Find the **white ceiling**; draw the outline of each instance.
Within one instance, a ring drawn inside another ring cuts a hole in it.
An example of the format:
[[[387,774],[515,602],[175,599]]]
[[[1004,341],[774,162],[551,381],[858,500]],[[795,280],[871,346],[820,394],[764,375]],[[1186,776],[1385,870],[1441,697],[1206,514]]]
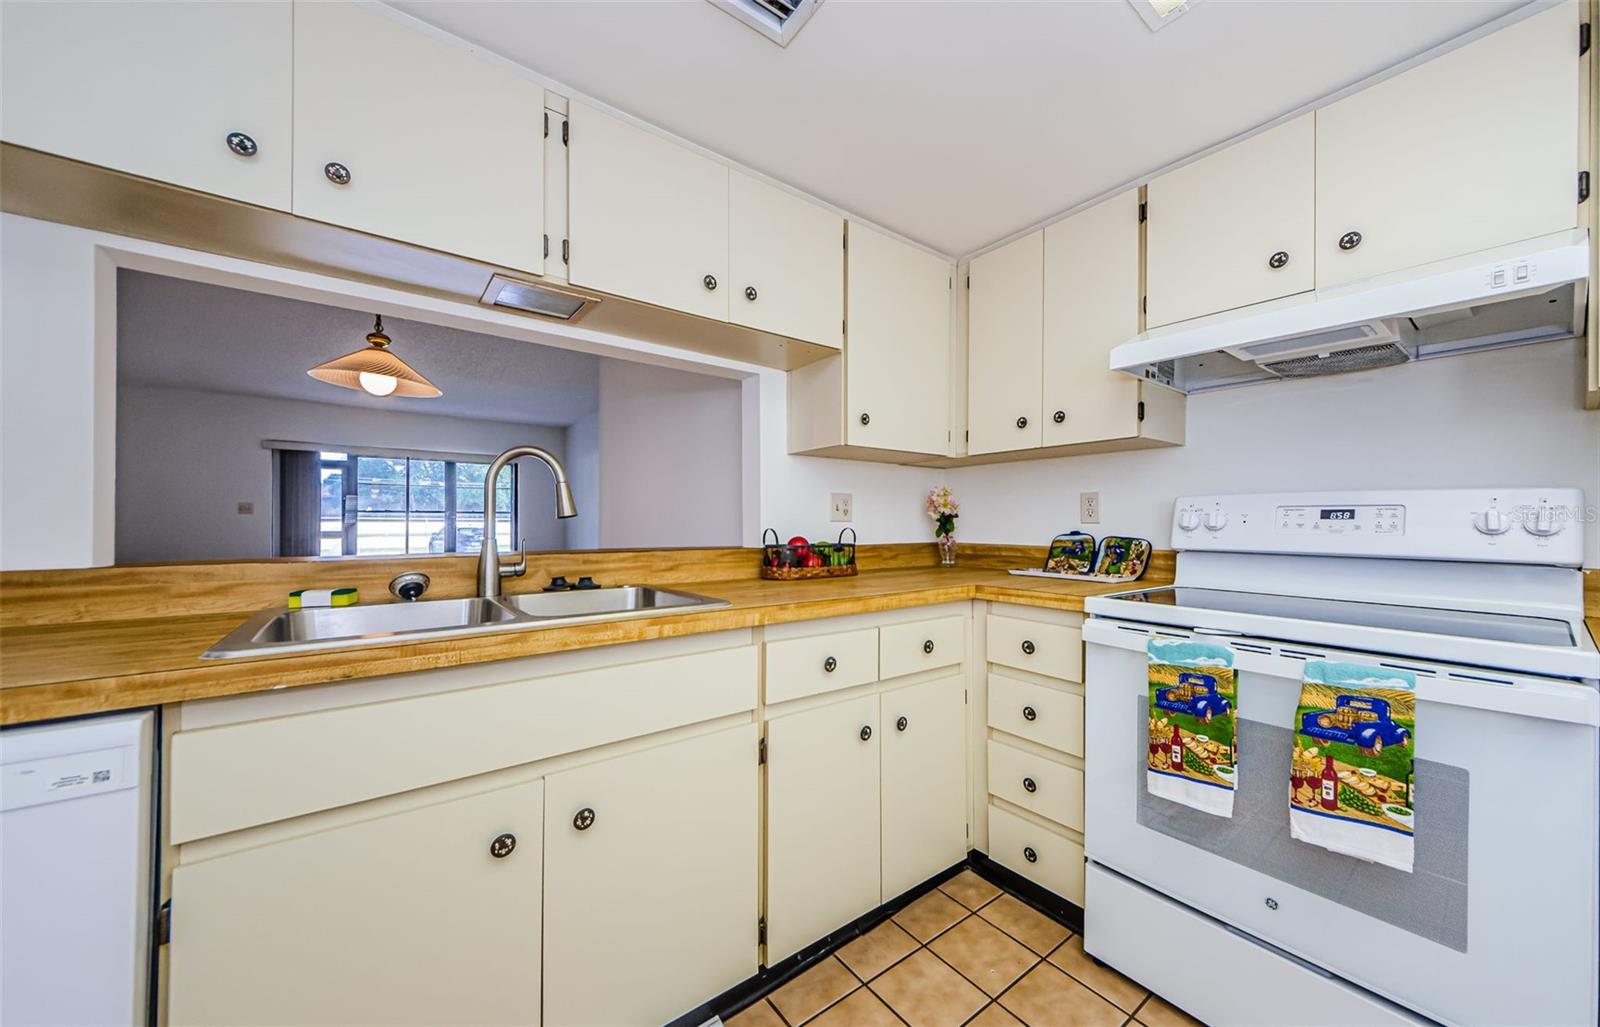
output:
[[[950,255],[961,256],[1115,187],[1349,85],[1521,6],[1523,0],[1273,0],[1209,0],[1153,34],[1125,0],[926,0],[828,0],[785,50],[703,0],[392,0],[392,5],[584,93]]]
[[[568,426],[596,409],[600,357],[503,338],[385,317],[384,330],[392,339],[392,351],[443,390],[440,398],[379,398],[319,382],[305,374],[310,367],[363,347],[375,311],[355,311],[122,269],[118,278],[118,382],[185,388],[536,425]]]

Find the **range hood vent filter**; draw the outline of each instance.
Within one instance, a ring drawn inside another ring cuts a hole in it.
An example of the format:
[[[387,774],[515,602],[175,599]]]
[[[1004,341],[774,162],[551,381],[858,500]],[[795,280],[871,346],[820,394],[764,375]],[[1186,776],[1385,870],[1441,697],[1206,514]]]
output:
[[[1331,353],[1300,356],[1274,362],[1263,362],[1260,366],[1282,378],[1306,378],[1386,367],[1405,363],[1412,358],[1404,347],[1390,341],[1379,344],[1346,349]]]

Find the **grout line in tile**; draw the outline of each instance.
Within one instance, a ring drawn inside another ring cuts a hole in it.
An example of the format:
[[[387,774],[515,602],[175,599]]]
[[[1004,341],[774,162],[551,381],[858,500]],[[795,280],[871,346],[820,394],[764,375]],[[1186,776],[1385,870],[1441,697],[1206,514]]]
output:
[[[785,1027],[793,1027],[778,1007],[770,1001],[770,996],[761,998],[761,1002],[765,1003],[773,1012]]]
[[[931,955],[945,965],[956,972],[959,977],[976,987],[983,994],[988,997],[990,1002],[997,1002],[999,997],[998,995],[990,997],[988,994],[978,982],[974,981],[959,969],[941,957],[931,947],[923,946],[927,948]],[[1040,956],[1025,945],[1023,945],[1024,950],[1034,959],[1023,972],[1004,989],[1002,989],[1000,995],[1010,990],[1011,986],[1015,984],[1034,970],[1044,958]],[[997,926],[995,929],[1000,930]],[[1009,935],[1004,935],[1009,938]],[[979,1012],[983,1011],[980,1008]],[[1005,934],[1001,931],[1002,935]],[[996,926],[991,924],[990,926]]]
[[[857,992],[865,988],[865,984],[859,984],[845,994],[809,1016],[802,1024],[810,1022],[816,1019]]]

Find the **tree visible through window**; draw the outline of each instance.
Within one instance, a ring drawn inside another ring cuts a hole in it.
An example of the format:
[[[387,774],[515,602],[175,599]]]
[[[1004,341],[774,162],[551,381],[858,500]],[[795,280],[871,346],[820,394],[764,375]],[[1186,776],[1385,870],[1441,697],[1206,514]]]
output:
[[[321,555],[405,555],[448,552],[477,553],[484,538],[483,491],[489,464],[424,457],[367,456],[353,453],[324,451],[320,453]],[[502,552],[511,551],[516,534],[515,466],[508,466],[502,471],[495,488],[496,540]]]

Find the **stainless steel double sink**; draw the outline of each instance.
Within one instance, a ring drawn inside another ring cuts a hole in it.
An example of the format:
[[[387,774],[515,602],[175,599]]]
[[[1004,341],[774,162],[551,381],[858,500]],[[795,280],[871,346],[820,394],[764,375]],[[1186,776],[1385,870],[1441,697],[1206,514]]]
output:
[[[727,601],[685,592],[631,585],[593,589],[521,594],[490,598],[449,599],[305,609],[272,608],[255,615],[201,655],[206,659],[223,659],[325,651],[349,647],[428,640],[707,610],[730,605]]]

